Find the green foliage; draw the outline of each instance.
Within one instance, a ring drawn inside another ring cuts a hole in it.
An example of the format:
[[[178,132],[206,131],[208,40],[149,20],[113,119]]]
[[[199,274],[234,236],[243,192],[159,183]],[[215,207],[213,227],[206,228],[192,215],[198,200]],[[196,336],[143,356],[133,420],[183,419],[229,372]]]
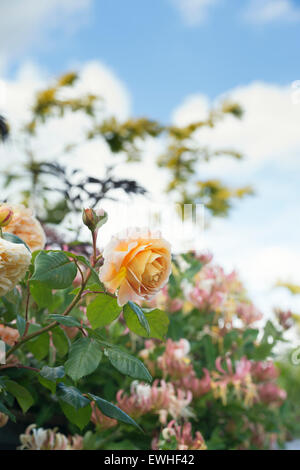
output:
[[[53,367],[45,366],[41,369],[40,374],[41,376],[46,379],[52,382],[56,382],[59,379],[63,378],[65,375],[65,371],[63,366]]]
[[[61,400],[65,402],[77,410],[78,410],[87,406],[89,402],[88,398],[84,396],[83,396],[79,389],[73,386],[67,386],[61,382],[60,382],[57,387],[58,391],[58,396]]]
[[[13,381],[9,380],[8,379],[5,383],[6,390],[13,395],[16,399],[24,414],[25,413],[26,413],[30,407],[34,404],[34,402],[33,398],[29,392],[26,388]]]
[[[27,349],[32,353],[37,360],[42,360],[48,356],[50,343],[50,339],[48,333],[44,333],[27,342],[26,345]],[[40,328],[36,327],[35,330],[36,331]],[[29,331],[33,331],[31,327]]]
[[[10,233],[4,232],[2,235],[3,238],[8,241],[12,243],[21,244],[23,244],[30,252],[30,250],[26,243],[19,237],[15,235]]]
[[[81,431],[87,426],[90,421],[92,410],[91,405],[87,405],[86,407],[80,408],[75,411],[74,407],[65,402],[61,401],[60,400],[60,405],[62,410],[64,414],[68,420],[69,421],[77,426]]]
[[[26,322],[24,318],[19,315],[17,315],[17,323],[16,321],[18,331],[21,337],[22,336],[23,336],[25,332],[26,326]]]
[[[109,417],[110,418],[115,419],[124,423],[127,424],[135,426],[138,430],[142,430],[138,424],[124,412],[119,408],[111,403],[97,396],[90,394],[89,395],[89,396],[96,404],[99,409],[104,415]]]
[[[141,323],[139,318],[129,305],[124,306],[124,317],[127,325],[130,330],[138,335],[145,337],[156,338],[161,340],[165,339],[168,329],[169,323],[169,319],[165,312],[158,309],[154,309],[149,311],[144,311],[144,315],[146,319],[150,329],[150,333],[149,335],[146,329]]]
[[[90,374],[96,370],[100,362],[102,357],[102,353],[96,341],[87,337],[85,338],[81,338],[75,341],[71,346],[69,354],[68,359],[65,364],[65,369],[67,374],[75,381],[77,381],[83,377]]]
[[[30,292],[35,301],[40,308],[46,308],[46,307],[50,308],[53,299],[52,292],[51,288],[47,286],[47,283],[44,283],[39,281],[35,281],[31,279],[30,284]]]
[[[153,380],[148,370],[142,362],[138,359],[134,357],[123,351],[116,348],[109,348],[105,350],[105,351],[112,365],[123,374],[131,377],[136,379],[143,380],[150,382]]]
[[[129,308],[130,309],[136,314],[140,324],[146,332],[149,337],[150,335],[150,327],[146,317],[142,309],[136,304],[131,301],[129,301],[125,307],[124,312],[130,312]]]
[[[122,308],[118,304],[116,299],[106,294],[100,294],[87,306],[87,316],[90,323],[93,329],[100,328],[105,326],[109,324],[116,319],[120,315]]]
[[[50,314],[48,318],[51,320],[53,320],[61,324],[62,325],[69,327],[81,327],[81,325],[79,321],[75,318],[71,316],[65,316],[57,314]]]
[[[68,338],[66,334],[60,327],[56,327],[56,328],[52,330],[52,340],[58,356],[61,358],[65,356],[68,352],[69,348],[69,342]]]
[[[51,252],[41,251],[36,257],[34,261],[34,272],[31,281],[38,281],[44,283],[49,287],[53,289],[64,289],[70,286],[77,273],[77,268],[73,261],[72,262],[64,252]]]

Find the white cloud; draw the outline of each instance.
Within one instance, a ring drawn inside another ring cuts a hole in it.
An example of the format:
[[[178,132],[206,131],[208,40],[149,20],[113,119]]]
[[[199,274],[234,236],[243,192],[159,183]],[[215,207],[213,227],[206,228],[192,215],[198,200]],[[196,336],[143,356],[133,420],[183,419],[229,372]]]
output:
[[[295,5],[292,0],[250,0],[248,5],[244,13],[245,19],[251,22],[256,23],[267,23],[275,21],[296,21],[300,20],[300,8]]]
[[[292,307],[300,312],[300,298],[292,297],[282,289],[272,289],[278,279],[286,279],[300,284],[299,272],[300,252],[299,246],[300,228],[298,223],[300,212],[298,202],[300,191],[295,175],[299,173],[300,165],[300,106],[292,96],[294,91],[291,87],[256,82],[230,90],[225,95],[242,105],[246,113],[241,121],[229,116],[213,129],[202,129],[198,135],[199,144],[219,148],[233,148],[244,153],[246,159],[242,162],[218,157],[210,163],[200,165],[201,178],[209,177],[218,178],[235,185],[252,184],[258,195],[241,202],[227,220],[214,220],[206,233],[204,243],[216,256],[216,260],[230,269],[237,268],[250,291],[251,295],[263,311],[270,313],[272,306]],[[205,95],[195,95],[186,98],[173,114],[173,122],[179,125],[205,118],[211,104]],[[219,96],[215,102],[221,101]]]
[[[246,174],[250,175],[268,163],[274,163],[283,168],[299,167],[300,139],[299,129],[300,121],[300,104],[296,104],[293,99],[294,90],[289,86],[281,86],[258,82],[253,82],[251,84],[233,89],[227,92],[225,96],[240,104],[244,110],[244,115],[241,120],[228,116],[224,121],[219,123],[214,129],[203,129],[199,131],[199,142],[218,148],[233,148],[245,154],[245,161],[241,162],[221,157],[206,165],[205,171],[215,175],[220,176],[225,173],[235,174],[239,178]],[[173,121],[177,124],[186,124],[196,119],[203,119],[210,104],[204,95],[195,95],[187,98],[175,111],[173,115]],[[217,102],[223,97],[218,97]]]
[[[300,313],[300,296],[291,296],[286,289],[274,287],[278,280],[289,281],[296,284],[300,283],[299,274],[300,252],[298,244],[289,244],[289,234],[291,218],[286,226],[286,238],[281,240],[281,243],[271,242],[266,235],[271,225],[275,230],[276,224],[282,224],[286,222],[280,210],[278,210],[276,223],[272,223],[271,217],[267,214],[265,223],[258,224],[254,218],[250,217],[247,224],[242,220],[234,222],[231,218],[224,220],[215,220],[205,235],[205,247],[213,251],[215,261],[225,267],[228,272],[233,269],[237,270],[249,293],[250,298],[254,301],[266,316],[270,316],[274,307],[280,307],[284,309],[290,308]],[[263,212],[264,201],[261,197],[257,203],[261,205]],[[239,212],[245,211],[242,205]],[[273,237],[276,238],[276,230]]]
[[[2,87],[5,87],[5,98],[0,106],[0,113],[5,115],[12,128],[12,137],[8,144],[0,147],[0,159],[2,168],[7,167],[7,162],[12,161],[16,166],[18,161],[23,161],[24,155],[17,149],[16,142],[20,140],[19,130],[21,125],[30,118],[30,110],[36,91],[50,84],[53,79],[35,65],[27,63],[22,65],[14,79],[7,79],[2,81]],[[71,91],[76,95],[89,93],[101,96],[105,105],[104,109],[101,103],[99,112],[105,116],[113,114],[121,119],[126,119],[130,113],[130,97],[126,88],[110,68],[99,62],[95,61],[83,64],[78,68],[80,78]],[[59,150],[68,143],[82,140],[84,131],[87,129],[88,121],[86,116],[80,113],[67,113],[63,118],[53,118],[46,125],[42,127],[34,143],[34,150],[39,159],[43,159],[54,152]],[[71,160],[74,166],[78,165],[85,169],[89,169],[92,174],[100,176],[108,160],[109,151],[103,142],[87,147],[85,153],[74,153]]]
[[[5,66],[7,62],[17,56],[38,39],[39,43],[46,38],[47,33],[52,30],[59,28],[67,32],[71,30],[80,22],[84,21],[84,13],[87,12],[93,0],[7,0],[1,0],[0,5],[0,71]]]
[[[177,7],[185,22],[190,26],[194,26],[199,24],[206,19],[209,12],[210,8],[219,2],[219,0],[171,0],[175,7]]]

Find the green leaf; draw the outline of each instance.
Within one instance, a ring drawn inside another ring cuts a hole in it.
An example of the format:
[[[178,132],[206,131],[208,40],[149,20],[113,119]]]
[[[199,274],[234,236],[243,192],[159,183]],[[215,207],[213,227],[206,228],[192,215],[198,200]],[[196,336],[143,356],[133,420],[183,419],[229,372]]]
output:
[[[39,308],[50,308],[50,307],[53,302],[53,297],[51,288],[50,288],[42,282],[38,281],[35,281],[31,279],[30,282],[30,292],[33,298],[37,304]]]
[[[150,335],[148,336],[143,326],[141,326],[140,322],[136,314],[132,310],[131,308],[126,305],[123,311],[125,320],[127,325],[130,330],[139,335],[143,337],[149,337],[164,340],[168,330],[169,323],[169,319],[165,312],[158,309],[154,309],[150,311],[144,313],[149,325],[150,329]]]
[[[34,355],[36,359],[41,360],[45,358],[48,355],[49,351],[49,347],[50,343],[49,334],[46,332],[27,342],[27,347],[30,352]]]
[[[97,290],[101,289],[104,290],[105,288],[104,286],[101,282],[98,274],[95,270],[91,265],[88,259],[81,255],[77,255],[73,253],[68,251],[64,251],[64,252],[67,256],[80,262],[90,269],[91,273],[91,275],[88,281],[87,285],[88,287],[92,283],[97,285]],[[54,254],[56,252],[61,253],[61,251],[57,251],[53,250]]]
[[[31,251],[28,246],[22,239],[15,235],[7,232],[3,232],[3,233],[2,237],[7,241],[12,242],[10,243],[22,244],[27,248],[29,252]]]
[[[116,299],[106,294],[98,294],[96,298],[87,306],[87,316],[90,323],[93,329],[99,328],[105,326],[115,320],[120,314],[123,308],[119,306]]]
[[[218,355],[218,351],[212,340],[211,336],[207,335],[206,335],[202,338],[201,342],[203,346],[205,351],[205,355],[207,363],[207,367],[210,369],[214,369],[215,365],[215,361]]]
[[[46,283],[49,288],[56,289],[64,289],[70,286],[77,274],[77,268],[73,261],[71,261],[65,253],[61,252],[41,251],[37,256],[34,263],[35,269],[31,280],[34,280]]]
[[[8,380],[5,384],[6,386],[6,390],[10,393],[15,397],[23,412],[24,413],[26,413],[30,407],[34,404],[34,401],[32,396],[27,389],[17,383],[13,381]]]
[[[78,327],[80,328],[82,326],[80,322],[78,320],[71,316],[67,316],[56,314],[50,314],[49,317],[49,319],[54,320],[63,325],[69,327]]]
[[[77,426],[82,431],[90,421],[91,416],[92,412],[92,409],[90,404],[84,407],[77,410],[74,409],[74,407],[65,402],[61,401],[60,400],[60,405],[62,409],[63,412],[69,421]]]
[[[245,343],[252,342],[253,342],[257,339],[259,332],[259,330],[258,329],[254,329],[248,328],[250,329],[245,330],[243,334],[243,339]]]
[[[15,319],[17,314],[20,312],[21,304],[21,298],[20,294],[17,290],[16,288],[6,294],[6,296],[1,297],[1,300],[5,308],[3,312],[3,316],[6,321],[9,322]]]
[[[56,382],[52,382],[39,375],[38,378],[39,381],[41,385],[49,390],[50,390],[51,394],[53,394],[54,396],[56,389]]]
[[[41,376],[46,379],[52,382],[56,382],[59,379],[63,378],[65,375],[65,371],[63,366],[53,367],[45,366],[41,369],[40,374]]]
[[[24,318],[19,315],[17,315],[17,320],[16,322],[18,331],[21,337],[24,335],[26,327],[26,322]]]
[[[53,343],[56,349],[57,353],[59,357],[63,357],[68,353],[69,349],[69,340],[65,332],[59,327],[56,328],[52,330],[52,335]]]
[[[4,413],[5,414],[14,422],[16,422],[16,418],[15,417],[8,409],[3,403],[3,402],[0,401],[0,412]]]
[[[89,399],[82,395],[82,394],[78,388],[71,386],[67,386],[61,382],[57,385],[58,391],[58,397],[62,400],[78,410],[85,407],[89,404]]]
[[[86,337],[87,338],[81,338],[74,342],[71,347],[68,359],[65,364],[65,369],[67,374],[75,381],[79,380],[81,378],[90,374],[96,370],[101,360],[102,356],[102,352],[99,347],[96,341],[90,338]]]
[[[90,394],[88,394],[91,400],[95,401],[95,402],[97,406],[104,415],[122,422],[128,424],[135,426],[138,429],[143,432],[140,426],[129,416],[119,408],[111,403],[97,396]]]
[[[108,348],[110,349],[106,349],[106,353],[112,365],[118,370],[122,373],[136,379],[149,381],[150,382],[152,381],[152,377],[148,370],[145,366],[140,360],[133,356],[129,354],[118,349],[114,349]]]
[[[150,335],[150,327],[146,317],[142,309],[137,305],[131,301],[129,301],[125,307],[125,309],[126,309],[130,308],[137,316],[141,325],[145,330],[147,334],[148,338]]]

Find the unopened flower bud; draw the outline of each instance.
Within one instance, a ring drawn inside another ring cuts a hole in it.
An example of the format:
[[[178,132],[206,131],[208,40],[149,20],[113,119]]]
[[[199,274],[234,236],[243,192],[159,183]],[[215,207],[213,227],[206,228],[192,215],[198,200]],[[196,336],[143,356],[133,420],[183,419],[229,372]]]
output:
[[[3,205],[1,206],[0,207],[0,227],[4,227],[8,225],[12,220],[14,214],[13,213],[12,209],[11,209],[7,206]]]
[[[102,209],[94,210],[90,208],[88,208],[83,210],[82,219],[83,219],[83,223],[93,232],[98,228],[102,226],[107,221],[108,217],[106,212]]]

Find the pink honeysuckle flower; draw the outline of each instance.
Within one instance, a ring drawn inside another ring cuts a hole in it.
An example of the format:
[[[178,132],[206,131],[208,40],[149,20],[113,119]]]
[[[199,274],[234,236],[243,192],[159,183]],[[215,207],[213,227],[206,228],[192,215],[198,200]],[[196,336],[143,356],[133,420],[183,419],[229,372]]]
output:
[[[194,255],[196,259],[200,262],[204,264],[208,264],[212,261],[213,257],[213,255],[211,252],[207,251],[208,252],[195,252]]]
[[[112,419],[106,416],[99,410],[97,406],[95,406],[93,402],[92,405],[92,409],[91,422],[99,429],[103,431],[104,430],[117,426],[118,422],[114,419]]]
[[[213,379],[211,385],[213,391],[216,398],[220,398],[225,406],[227,402],[227,389],[229,385],[232,385],[238,398],[243,398],[246,406],[251,405],[256,396],[256,387],[251,378],[251,362],[246,357],[242,357],[236,364],[234,369],[231,359],[227,356],[225,360],[228,372],[223,368],[221,362],[223,358],[219,357],[216,360],[216,367],[217,371],[212,371],[212,377]]]
[[[140,383],[136,381],[132,383],[130,396],[126,395],[121,389],[117,394],[117,402],[119,407],[128,414],[135,418],[151,412],[159,415],[161,424],[165,424],[168,415],[176,419],[181,417],[186,418],[194,415],[188,407],[192,400],[192,393],[189,391],[185,391],[180,389],[176,389],[172,383],[168,383],[163,380],[159,381],[155,380],[151,386],[147,384]]]
[[[162,431],[162,440],[155,438],[152,442],[152,450],[160,450],[160,447],[164,445],[164,443],[170,441],[174,436],[177,442],[177,446],[176,450],[205,450],[206,446],[203,437],[199,431],[195,432],[195,437],[193,437],[192,432],[192,427],[190,422],[186,422],[181,426],[177,424],[175,420],[171,420],[168,424]]]
[[[276,406],[280,406],[286,399],[287,398],[287,394],[285,390],[284,390],[279,387],[274,383],[269,382],[269,383],[260,384],[258,387],[258,392],[259,398],[263,403],[268,404],[272,404]]]
[[[182,300],[178,298],[174,298],[176,299],[171,299],[169,303],[168,311],[172,313],[174,313],[182,309],[184,304],[183,300]]]
[[[251,367],[251,374],[254,379],[255,380],[259,382],[265,382],[273,380],[277,378],[279,374],[277,369],[272,361],[260,361],[258,362],[254,362]]]
[[[83,440],[82,436],[77,435],[68,437],[61,433],[59,433],[57,428],[51,429],[36,428],[36,424],[31,424],[33,425],[28,426],[24,434],[20,435],[21,446],[17,449],[22,450],[82,450],[83,446]]]
[[[179,383],[180,387],[186,390],[190,390],[194,398],[198,398],[208,393],[211,389],[211,379],[209,371],[205,368],[203,368],[204,376],[202,379],[197,378],[194,371],[189,375],[182,377]]]
[[[238,316],[246,325],[250,325],[262,319],[263,315],[262,314],[252,303],[248,302],[240,302],[237,304],[236,311]]]
[[[187,340],[182,338],[177,343],[170,339],[167,339],[166,346],[164,353],[157,359],[157,364],[158,368],[162,371],[164,377],[170,376],[174,379],[179,379],[184,376],[190,375],[193,369],[191,362],[188,356],[190,349],[190,345]]]

